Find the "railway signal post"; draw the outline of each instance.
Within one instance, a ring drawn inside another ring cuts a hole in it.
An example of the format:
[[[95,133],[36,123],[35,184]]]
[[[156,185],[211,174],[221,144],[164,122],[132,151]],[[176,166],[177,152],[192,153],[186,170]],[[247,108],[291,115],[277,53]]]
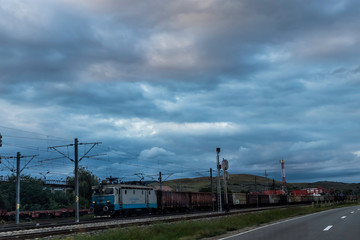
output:
[[[228,201],[227,186],[227,182],[229,179],[229,175],[227,171],[225,170],[228,170],[229,164],[228,165],[228,160],[227,160],[223,158],[222,164],[223,172],[223,176],[224,192],[224,199],[225,203],[224,204],[227,212],[229,210],[228,207]]]

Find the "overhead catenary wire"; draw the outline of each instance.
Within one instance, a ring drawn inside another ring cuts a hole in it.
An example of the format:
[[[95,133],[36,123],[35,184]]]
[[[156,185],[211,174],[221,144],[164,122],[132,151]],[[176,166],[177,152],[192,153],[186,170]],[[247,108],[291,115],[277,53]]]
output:
[[[41,133],[34,132],[20,129],[15,128],[11,127],[7,127],[7,126],[0,125],[0,128],[3,128],[12,130],[17,131],[24,132],[32,134],[35,134],[43,136],[56,138],[60,140],[68,141],[71,139],[68,139],[61,137],[49,135]]]
[[[11,135],[3,134],[3,137],[11,138],[26,139],[33,140],[48,141],[60,141],[62,142],[67,140],[54,139],[46,138],[39,138],[31,137],[19,136],[15,136]]]

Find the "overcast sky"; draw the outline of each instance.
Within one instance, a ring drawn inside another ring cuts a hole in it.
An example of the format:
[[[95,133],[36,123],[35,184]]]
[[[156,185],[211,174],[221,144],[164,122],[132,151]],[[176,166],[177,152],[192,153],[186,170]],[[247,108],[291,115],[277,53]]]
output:
[[[287,182],[312,182],[321,180],[351,182],[360,182],[360,14],[360,2],[355,0],[290,1],[286,0],[259,1],[249,0],[151,0],[143,1],[121,0],[31,0],[0,0],[0,131],[3,136],[3,145],[0,154],[4,156],[15,156],[17,151],[26,156],[39,154],[22,173],[60,179],[72,174],[74,164],[68,159],[53,159],[63,156],[47,147],[72,144],[77,137],[81,143],[103,142],[88,153],[94,158],[84,158],[80,163],[101,178],[112,176],[127,179],[138,179],[135,173],[143,173],[147,181],[155,178],[159,171],[171,178],[208,176],[210,168],[216,169],[216,148],[221,147],[220,159],[225,158],[229,160],[229,172],[264,175],[265,169],[270,177],[281,181],[281,167],[279,161],[285,158]],[[2,160],[0,175],[9,175],[14,163],[14,159]],[[57,148],[73,159],[73,147]],[[92,145],[81,145],[79,149],[81,157]],[[22,166],[31,158],[23,158]]]

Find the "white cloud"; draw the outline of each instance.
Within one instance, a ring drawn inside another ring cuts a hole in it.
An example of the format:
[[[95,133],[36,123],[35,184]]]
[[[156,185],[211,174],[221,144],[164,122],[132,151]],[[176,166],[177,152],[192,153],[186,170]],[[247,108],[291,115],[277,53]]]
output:
[[[360,157],[360,150],[358,151],[353,152],[353,153],[356,157]]]
[[[146,120],[133,118],[135,119],[124,119],[114,120],[114,125],[121,129],[125,130],[124,134],[129,137],[149,137],[155,135],[167,135],[171,134],[186,135],[211,135],[215,134],[228,135],[232,135],[247,131],[247,127],[245,125],[229,122],[195,122],[191,123],[162,122],[158,122],[148,119]]]
[[[168,156],[174,156],[175,154],[175,153],[168,151],[162,148],[156,147],[154,147],[150,149],[146,149],[140,152],[139,159],[142,160],[152,159],[154,158]]]
[[[148,64],[153,67],[161,67],[184,68],[193,67],[198,63],[198,59],[196,53],[196,49],[194,46],[194,40],[192,40],[191,36],[184,36],[181,34],[172,34],[162,33],[160,34],[156,34],[152,36],[147,40],[143,40],[138,47],[144,51]]]
[[[250,149],[242,146],[240,146],[238,150],[240,153],[244,152],[248,152],[249,150]]]
[[[328,141],[322,140],[318,140],[320,141],[316,141],[304,142],[303,141],[297,142],[295,143],[291,146],[290,151],[294,151],[305,150],[314,149],[326,146],[328,143]]]
[[[256,60],[265,61],[272,63],[283,62],[289,60],[291,57],[291,53],[288,51],[284,49],[277,49],[267,48],[264,53],[255,55],[255,58]]]

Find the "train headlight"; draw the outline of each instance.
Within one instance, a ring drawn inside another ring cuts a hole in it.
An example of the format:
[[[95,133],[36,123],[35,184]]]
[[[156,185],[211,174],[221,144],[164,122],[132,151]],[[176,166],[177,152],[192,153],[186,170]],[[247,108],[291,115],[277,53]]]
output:
[[[94,204],[97,202],[93,201],[93,205]]]
[[[107,200],[107,204],[108,203],[111,201]]]

